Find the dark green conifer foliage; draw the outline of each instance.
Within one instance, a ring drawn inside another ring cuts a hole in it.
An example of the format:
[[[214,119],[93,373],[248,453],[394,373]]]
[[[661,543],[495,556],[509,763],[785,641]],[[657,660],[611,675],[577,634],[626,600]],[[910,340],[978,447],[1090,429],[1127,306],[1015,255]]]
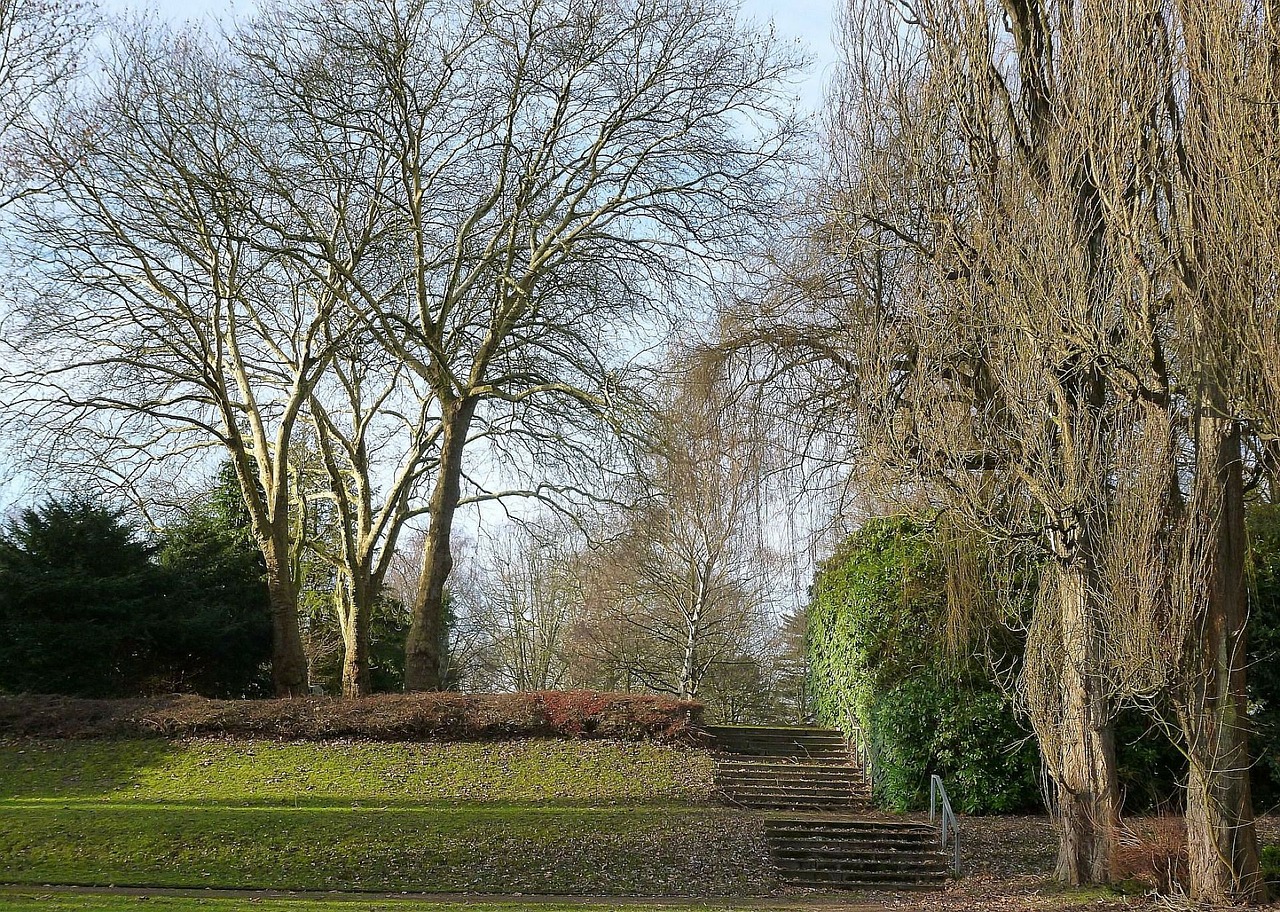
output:
[[[168,676],[168,690],[181,690],[222,697],[270,696],[270,611],[262,557],[252,538],[249,518],[230,467],[225,465],[214,488],[179,521],[165,529],[159,554],[160,566],[167,572],[176,609],[165,625],[168,636],[156,648],[157,672]]]
[[[24,510],[0,535],[0,688],[17,692],[47,692],[91,696],[118,696],[137,692],[146,674],[158,631],[154,621],[168,612],[170,605],[166,575],[152,560],[152,549],[118,513],[81,498],[50,500],[39,507]]]

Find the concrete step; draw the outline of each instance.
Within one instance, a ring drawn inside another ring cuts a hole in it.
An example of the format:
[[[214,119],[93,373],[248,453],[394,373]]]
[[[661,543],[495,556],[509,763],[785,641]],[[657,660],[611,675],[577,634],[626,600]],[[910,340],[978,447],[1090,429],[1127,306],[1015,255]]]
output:
[[[848,756],[847,744],[839,730],[801,727],[731,726],[712,726],[707,729],[720,748],[728,753],[742,756],[793,757],[819,757],[837,760]]]
[[[811,725],[712,725],[707,727],[707,732],[716,737],[832,737],[843,738],[843,733],[840,729]]]
[[[783,815],[770,816],[766,821],[766,830],[777,831],[798,829],[806,833],[859,834],[882,832],[900,835],[910,833],[937,835],[937,830],[927,824],[910,821],[898,821],[869,818],[839,817],[791,817]]]
[[[756,791],[784,791],[808,794],[836,793],[848,795],[853,791],[853,786],[847,782],[810,780],[785,782],[750,780],[717,780],[717,784],[722,788],[731,787],[749,792]]]
[[[849,856],[849,854],[864,854],[868,856],[898,856],[903,853],[907,856],[932,856],[941,850],[937,843],[841,843],[821,842],[797,839],[778,839],[770,837],[769,842],[769,850],[784,854],[814,854],[814,856]]]
[[[807,846],[785,846],[770,842],[770,852],[779,858],[792,858],[846,860],[852,859],[877,861],[888,860],[908,863],[945,861],[947,857],[933,847],[906,847],[849,845]]]
[[[946,881],[947,877],[923,876],[909,879],[896,874],[890,874],[884,877],[872,877],[862,874],[850,874],[842,872],[789,872],[780,875],[781,881],[787,885],[858,890],[883,890],[888,891],[911,890],[930,890],[937,889]]]
[[[865,807],[864,802],[852,798],[841,804],[831,799],[811,799],[780,796],[745,796],[738,798],[727,796],[734,805],[763,810],[776,810],[780,811],[842,809],[851,811],[860,810]]]
[[[783,875],[801,872],[812,873],[876,876],[893,875],[900,878],[937,877],[945,877],[947,873],[946,863],[895,863],[891,861],[865,861],[853,859],[843,861],[774,858],[775,866]]]
[[[840,811],[851,802],[866,804],[869,796],[850,790],[820,789],[750,788],[739,788],[731,786],[720,786],[719,791],[723,794],[740,800],[752,798],[791,798],[800,799],[810,803],[828,801],[840,806]]]
[[[720,758],[716,762],[717,769],[733,770],[738,769],[764,770],[806,770],[837,772],[848,771],[861,772],[860,768],[846,763],[817,763],[807,760],[803,757],[741,757],[729,756]]]
[[[732,773],[734,774],[716,774],[715,782],[735,782],[747,785],[775,784],[800,787],[815,786],[833,786],[845,788],[852,788],[866,785],[865,781],[855,777],[827,776],[794,776],[771,774],[750,775]]]
[[[850,768],[843,770],[833,770],[825,768],[806,769],[797,767],[787,768],[765,767],[759,768],[741,767],[719,768],[715,771],[716,778],[752,780],[758,779],[788,781],[823,781],[866,782],[865,777],[857,770]]]

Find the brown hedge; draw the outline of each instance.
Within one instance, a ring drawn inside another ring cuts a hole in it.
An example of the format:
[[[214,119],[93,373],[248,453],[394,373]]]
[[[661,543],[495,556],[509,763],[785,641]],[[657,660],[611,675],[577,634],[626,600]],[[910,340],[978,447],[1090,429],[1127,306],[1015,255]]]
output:
[[[0,737],[80,738],[155,736],[208,736],[310,740],[348,738],[390,741],[437,741],[494,740],[533,737],[587,738],[701,744],[706,738],[700,722],[703,707],[699,703],[651,696],[576,691],[477,695],[449,693],[392,694],[349,700],[316,697],[270,700],[216,700],[187,695],[106,700],[34,695],[0,696]]]

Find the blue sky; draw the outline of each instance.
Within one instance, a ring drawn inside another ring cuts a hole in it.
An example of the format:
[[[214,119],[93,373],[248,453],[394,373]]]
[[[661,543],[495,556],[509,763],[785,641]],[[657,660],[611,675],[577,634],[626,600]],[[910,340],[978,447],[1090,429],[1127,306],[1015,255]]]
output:
[[[831,40],[833,20],[837,6],[843,0],[740,0],[744,15],[760,21],[773,21],[779,37],[789,41],[796,41],[813,59],[807,78],[798,88],[802,104],[811,110],[816,110],[822,100],[822,88],[835,55]],[[107,10],[150,9],[176,21],[249,13],[254,8],[254,0],[98,0]],[[23,484],[5,480],[7,465],[0,445],[0,517],[11,502],[22,497]]]
[[[822,88],[826,73],[834,59],[834,50],[831,40],[833,20],[838,0],[740,0],[744,14],[756,19],[773,21],[781,38],[798,40],[814,59],[807,82],[800,87],[802,100],[810,107],[816,107],[821,100]],[[101,0],[109,9],[152,8],[175,20],[248,12],[253,6],[253,0],[125,0]]]

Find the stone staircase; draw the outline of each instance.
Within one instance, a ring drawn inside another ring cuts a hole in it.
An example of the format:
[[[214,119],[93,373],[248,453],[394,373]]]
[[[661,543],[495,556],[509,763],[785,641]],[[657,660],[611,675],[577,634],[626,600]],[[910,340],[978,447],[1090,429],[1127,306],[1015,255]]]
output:
[[[715,784],[727,801],[740,806],[766,810],[766,838],[780,878],[786,883],[819,888],[888,889],[920,888],[940,885],[949,875],[949,856],[938,849],[939,831],[925,823],[878,818],[868,812],[870,790],[862,771],[851,763],[845,740],[839,730],[809,727],[713,726],[708,729],[723,754],[716,762]]]
[[[917,889],[942,885],[950,875],[950,857],[938,850],[939,833],[927,824],[875,819],[791,817],[766,819],[766,832],[771,855],[783,881],[795,885],[860,889]]]
[[[850,764],[847,746],[839,730],[808,727],[721,726],[708,728],[724,756],[716,762],[716,786],[730,802],[746,807],[768,809],[836,809],[850,812],[865,810],[870,791],[860,769]]]

